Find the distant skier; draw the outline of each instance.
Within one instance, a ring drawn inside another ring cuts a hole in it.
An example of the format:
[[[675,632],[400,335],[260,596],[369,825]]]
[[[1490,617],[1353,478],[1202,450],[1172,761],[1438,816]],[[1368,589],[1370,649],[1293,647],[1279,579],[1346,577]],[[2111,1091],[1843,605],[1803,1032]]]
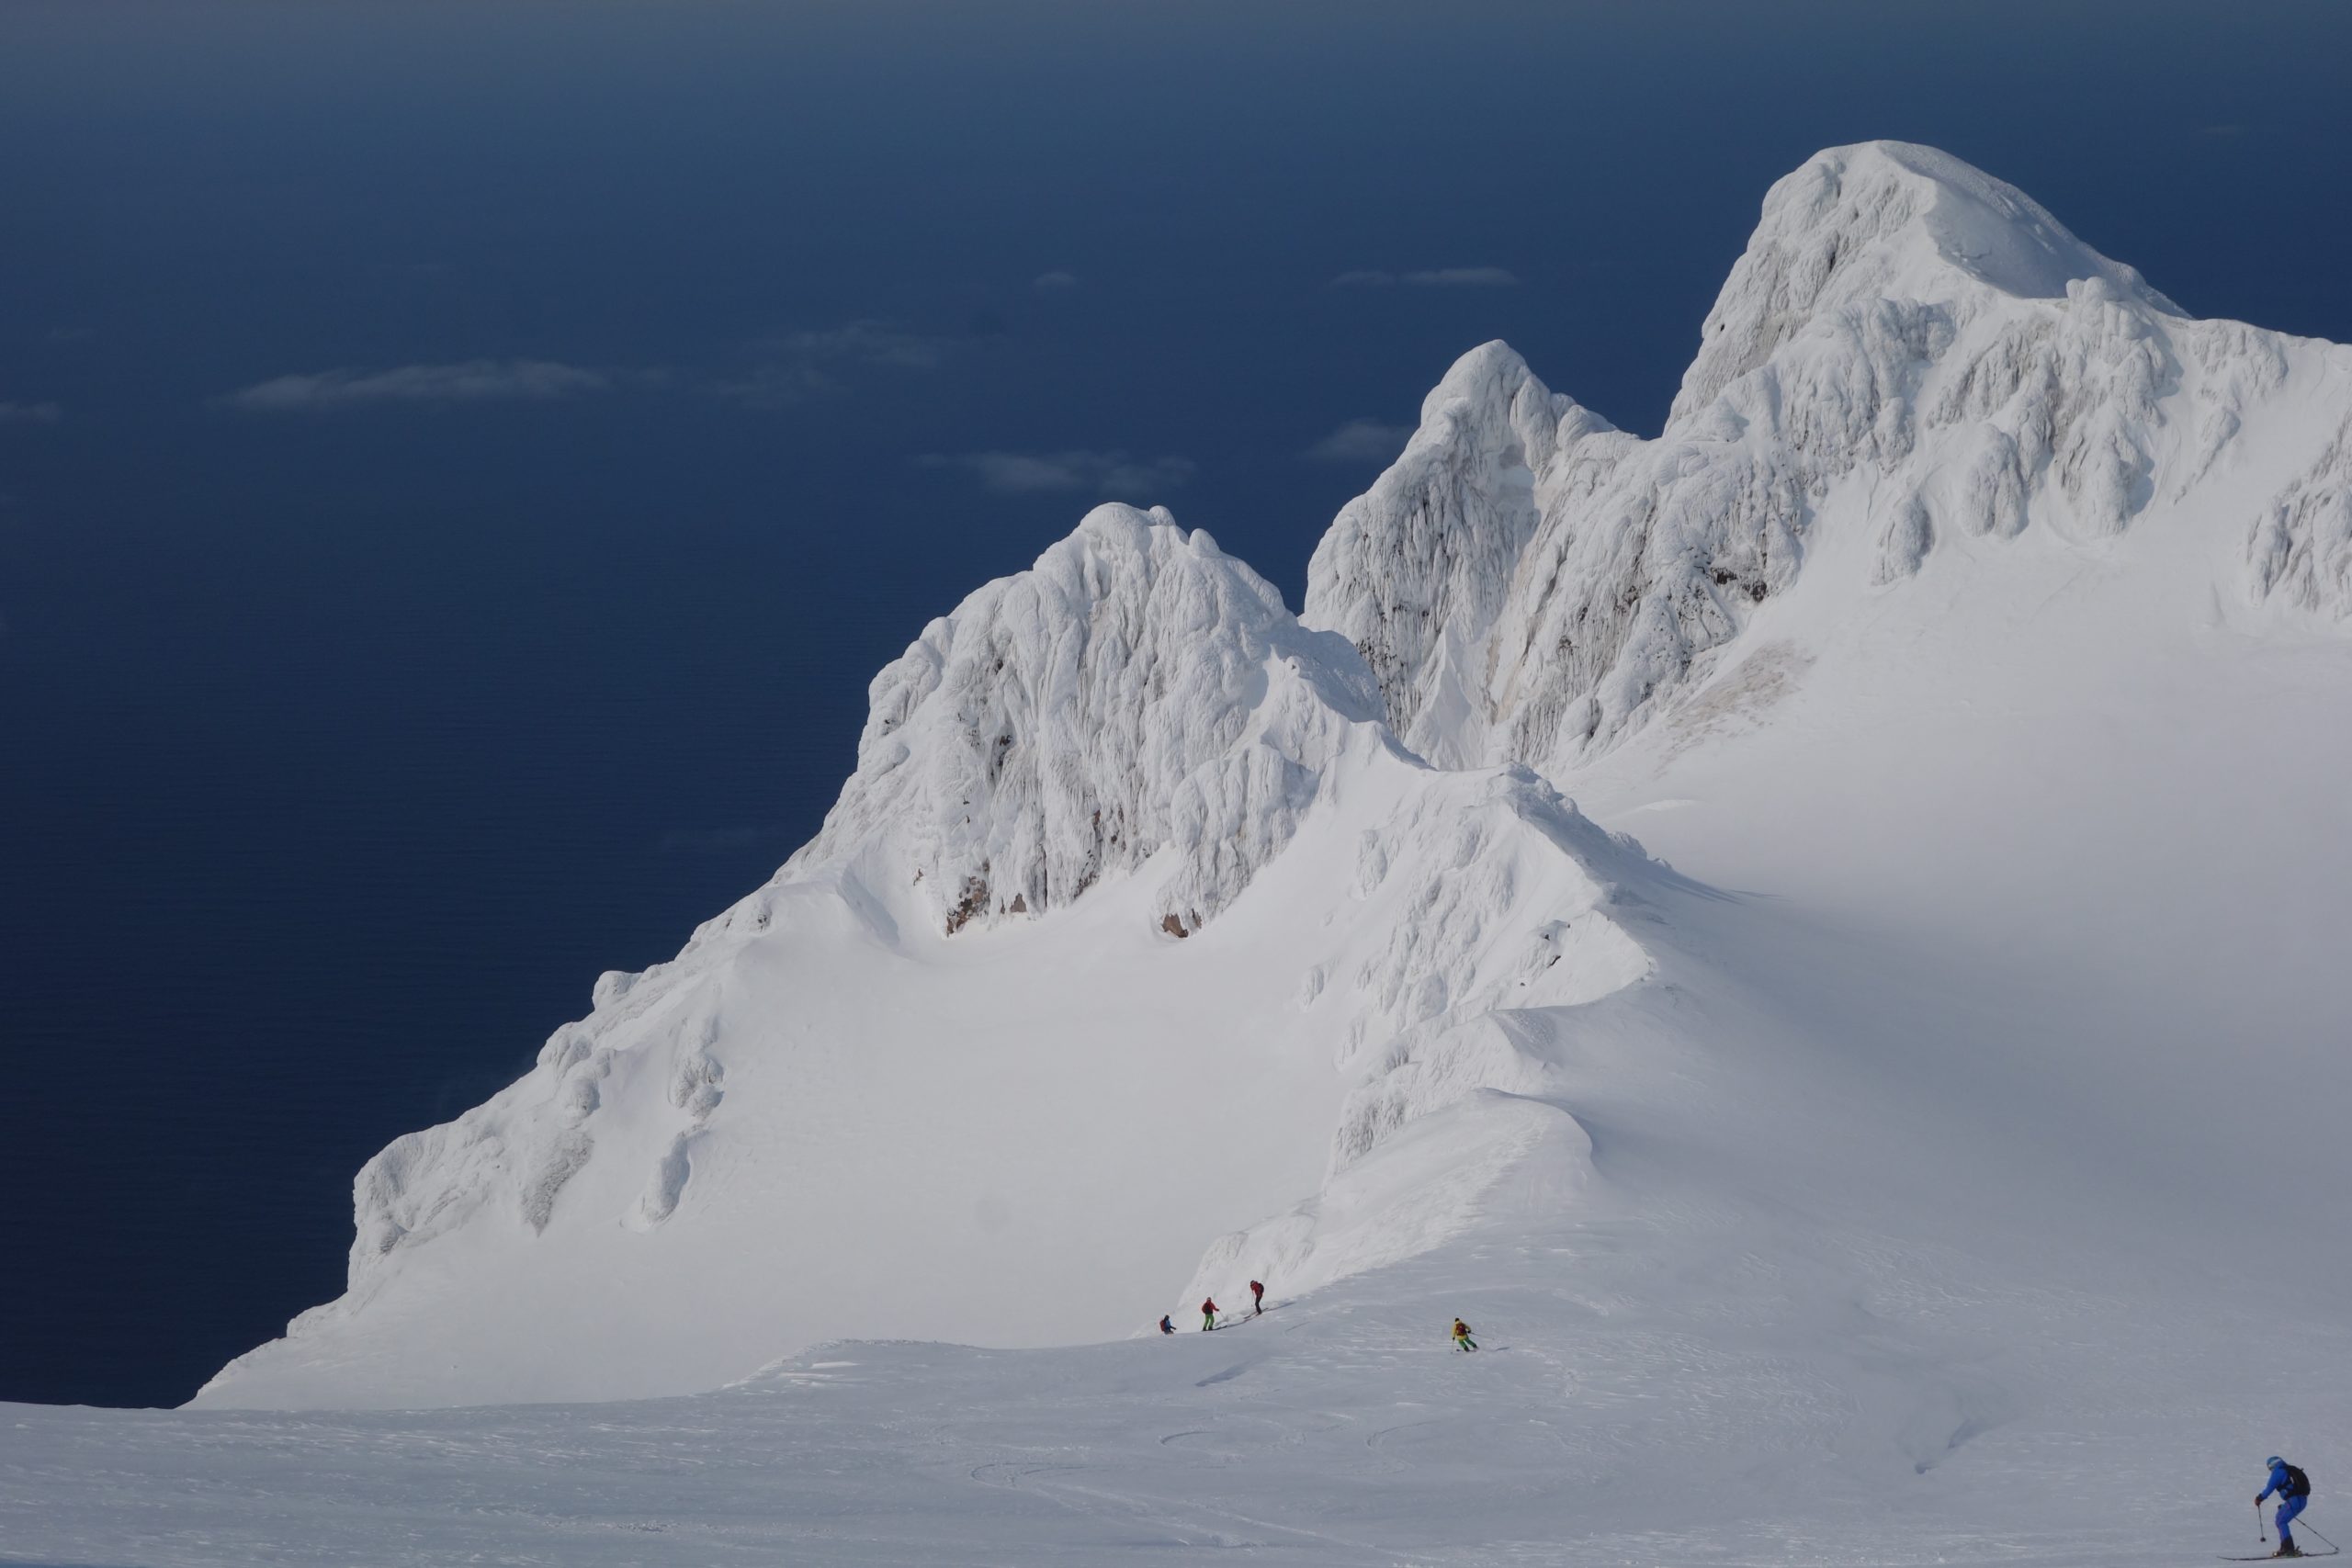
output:
[[[1201,1309],[1204,1315],[1203,1332],[1216,1328],[1216,1315],[1218,1310],[1213,1299],[1205,1297]]]
[[[1164,1335],[1171,1335],[1176,1332],[1174,1328],[1170,1315],[1164,1314],[1159,1324],[1159,1331]]]
[[[1475,1351],[1478,1348],[1472,1337],[1472,1329],[1458,1316],[1453,1323],[1453,1337],[1455,1349],[1464,1351]]]
[[[2290,1531],[2291,1521],[2306,1507],[2311,1490],[2308,1477],[2301,1469],[2275,1455],[2267,1460],[2270,1473],[2264,1490],[2256,1498],[2256,1506],[2276,1494],[2280,1499],[2275,1517],[2278,1539],[2276,1557],[2296,1557],[2303,1555],[2294,1542]]]
[[[1253,1316],[1261,1314],[1263,1310],[1264,1285],[1259,1280],[1251,1280],[1249,1284],[1253,1296]]]

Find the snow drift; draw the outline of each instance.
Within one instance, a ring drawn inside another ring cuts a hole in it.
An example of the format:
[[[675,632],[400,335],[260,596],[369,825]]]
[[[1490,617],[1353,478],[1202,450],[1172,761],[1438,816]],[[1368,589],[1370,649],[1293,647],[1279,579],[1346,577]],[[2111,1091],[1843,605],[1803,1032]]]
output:
[[[2089,1230],[2120,1247],[2281,1180],[2343,1189],[2341,1158],[2301,1139],[2259,1170],[2216,1094],[2233,1073],[2294,1070],[2337,1086],[2342,1065],[2305,1046],[2346,1024],[2323,948],[2351,867],[2340,780],[2352,763],[2352,355],[2229,321],[2199,321],[2016,191],[1930,149],[1877,143],[1825,152],[1773,187],[1660,435],[1645,441],[1547,389],[1499,343],[1466,355],[1430,394],[1407,451],[1331,525],[1295,620],[1268,583],[1163,513],[1102,507],[1027,571],[981,588],[876,678],[856,769],[815,840],[662,966],[599,982],[591,1015],[555,1032],[532,1074],[454,1122],[400,1139],[360,1173],[349,1290],[215,1377],[198,1404],[322,1406],[592,1398],[707,1389],[813,1343],[851,1334],[1024,1346],[1115,1337],[1254,1273],[1297,1292],[1441,1250],[1473,1269],[1507,1230],[1517,1257],[1579,1225],[1648,1237],[1611,1311],[1651,1312],[1736,1238],[1824,1323],[1894,1289],[1884,1238],[1923,1233],[1999,1263],[2028,1294]],[[2002,1402],[1939,1371],[1927,1404],[1960,1433]],[[1669,852],[1681,875],[1582,815],[1561,789]],[[1834,1285],[1808,1226],[1841,1226]],[[2258,1027],[2224,998],[2262,996]]]

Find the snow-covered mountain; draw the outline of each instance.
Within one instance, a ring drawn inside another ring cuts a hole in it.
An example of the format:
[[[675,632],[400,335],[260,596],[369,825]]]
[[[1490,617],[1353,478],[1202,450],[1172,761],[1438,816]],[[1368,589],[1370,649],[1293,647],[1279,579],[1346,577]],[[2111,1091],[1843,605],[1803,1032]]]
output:
[[[1300,628],[1263,581],[1166,516],[1104,506],[1025,572],[979,590],[878,677],[858,768],[821,831],[770,884],[703,928],[672,964],[600,982],[595,1012],[550,1039],[535,1073],[455,1122],[401,1139],[361,1172],[350,1292],[223,1373],[204,1398],[369,1404],[630,1394],[711,1385],[811,1340],[853,1330],[1031,1343],[1120,1334],[1157,1316],[1182,1263],[1210,1238],[1314,1190],[1328,1163],[1346,1172],[1404,1122],[1479,1088],[1514,1054],[1492,1030],[1443,1038],[1506,1001],[1577,1002],[1632,982],[1648,963],[1610,912],[1635,888],[1679,886],[1521,770],[1441,773],[1401,751],[1377,716],[1377,689],[1344,639]],[[1310,1270],[1328,1275],[1399,1254],[1379,1223]],[[1471,1182],[1423,1207],[1426,1235],[1459,1226]],[[1499,1171],[1513,1140],[1464,1150]],[[1295,1284],[1310,1272],[1296,1245],[1283,1258]]]
[[[981,588],[877,677],[855,771],[817,839],[663,966],[600,981],[591,1015],[555,1032],[532,1074],[454,1122],[398,1140],[359,1174],[349,1290],[215,1377],[198,1404],[329,1406],[595,1398],[708,1389],[820,1341],[854,1335],[1032,1346],[1120,1336],[1256,1274],[1288,1295],[1439,1252],[1473,1273],[1509,1258],[1623,1251],[1608,1313],[1733,1301],[1765,1278],[1792,1303],[1743,1354],[1864,1300],[1921,1361],[1951,1431],[2005,1417],[2010,1396],[1924,1350],[1938,1307],[1906,1292],[1925,1257],[1970,1258],[2023,1295],[2155,1257],[2202,1269],[2238,1205],[2256,1236],[2291,1231],[2264,1193],[2352,1189],[2304,1100],[2236,1117],[2233,1082],[2347,1089],[2334,971],[2352,866],[2352,352],[2191,317],[2016,191],[1932,150],[1880,142],[1824,152],[1773,187],[1661,435],[1643,441],[1547,389],[1500,344],[1467,354],[1431,393],[1407,452],[1331,525],[1296,620],[1264,581],[1165,513],[1102,507],[1026,571]]]
[[[2352,487],[2346,477],[2347,356],[2337,346],[2188,316],[2130,268],[2098,255],[2023,194],[1927,147],[1877,142],[1823,152],[1771,188],[1758,226],[1713,309],[1663,434],[1644,442],[1546,389],[1508,346],[1490,343],[1461,360],[1424,403],[1420,426],[1397,464],[1340,515],[1314,558],[1304,619],[1349,635],[1378,674],[1397,731],[1419,752],[1449,766],[1512,759],[1563,774],[1619,739],[1656,704],[1705,674],[1770,599],[1789,592],[1826,542],[1859,542],[1872,588],[1917,575],[1941,551],[2042,530],[2091,551],[2156,513],[2222,503],[2232,514],[2207,522],[2234,547],[2213,584],[2233,602],[2273,600],[2341,626],[2352,617]]]

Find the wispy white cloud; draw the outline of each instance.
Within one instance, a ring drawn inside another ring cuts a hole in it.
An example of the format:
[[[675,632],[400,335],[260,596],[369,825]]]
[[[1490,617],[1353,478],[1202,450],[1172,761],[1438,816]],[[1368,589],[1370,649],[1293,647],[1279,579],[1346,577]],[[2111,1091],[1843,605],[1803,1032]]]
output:
[[[946,363],[956,340],[917,332],[883,320],[857,320],[831,328],[796,332],[754,342],[749,347],[750,365],[741,372],[705,381],[705,390],[757,407],[788,407],[839,394],[848,389],[842,375],[859,367],[928,372]]]
[[[346,367],[314,373],[282,376],[250,386],[215,400],[224,406],[257,412],[316,411],[374,403],[474,402],[498,400],[546,400],[611,389],[613,379],[605,373],[552,361],[524,359],[479,359],[452,364],[404,366],[378,371]]]
[[[1386,463],[1396,457],[1414,431],[1410,426],[1385,423],[1369,418],[1346,422],[1327,434],[1301,454],[1309,460],[1340,464]]]
[[[1409,271],[1398,273],[1378,270],[1353,270],[1341,273],[1331,280],[1334,287],[1386,287],[1399,285],[1414,287],[1514,287],[1521,281],[1506,268],[1490,265]]]
[[[1481,265],[1408,272],[1402,275],[1402,281],[1408,285],[1431,287],[1514,287],[1520,282],[1514,274],[1500,266]]]
[[[948,356],[950,340],[919,333],[882,320],[856,320],[828,329],[797,332],[769,340],[754,347],[764,347],[772,357],[808,363],[857,363],[915,369],[935,369]]]
[[[1041,274],[1033,279],[1032,288],[1039,291],[1052,291],[1065,289],[1076,287],[1080,280],[1076,275],[1067,270],[1054,269]]]
[[[53,401],[28,402],[0,401],[0,423],[53,423],[62,416],[62,406]]]
[[[458,363],[405,366],[386,369],[346,367],[276,378],[216,398],[215,404],[253,412],[318,411],[369,404],[547,400],[625,389],[645,392],[688,392],[724,398],[757,407],[790,407],[846,392],[857,370],[931,371],[946,363],[959,340],[925,333],[881,320],[855,320],[827,328],[797,331],[747,342],[733,367],[593,369],[550,360],[480,358]]]
[[[1168,456],[1140,460],[1125,452],[1074,450],[1046,454],[987,451],[955,455],[927,454],[917,460],[924,467],[959,469],[971,473],[985,489],[1003,495],[1088,491],[1125,499],[1140,499],[1186,483],[1198,470],[1190,459]]]
[[[707,378],[698,383],[701,389],[712,395],[762,409],[786,408],[837,395],[846,389],[841,380],[819,366],[806,360],[776,359],[759,362],[735,373]]]

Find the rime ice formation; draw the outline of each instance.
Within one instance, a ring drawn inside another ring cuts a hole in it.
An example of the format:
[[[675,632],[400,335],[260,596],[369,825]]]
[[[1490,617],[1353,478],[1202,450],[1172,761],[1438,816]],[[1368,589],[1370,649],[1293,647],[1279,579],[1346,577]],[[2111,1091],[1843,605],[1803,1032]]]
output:
[[[995,1275],[1001,1317],[976,1316],[985,1331],[1036,1335],[1015,1293],[1069,1239],[1064,1156],[1098,1137],[1138,1181],[1221,1116],[1213,1087],[1194,1111],[1144,1135],[1090,1126],[1102,1101],[1148,1083],[1122,1053],[1155,1051],[1165,1074],[1238,1047],[1201,1052],[1187,1032],[1246,1042],[1212,986],[1201,1010],[1125,1019],[1115,984],[1070,1018],[1019,964],[1067,964],[1071,987],[1142,962],[1208,924],[1269,864],[1344,774],[1419,773],[1377,722],[1377,688],[1344,638],[1301,628],[1264,581],[1161,513],[1102,506],[1026,571],[981,588],[876,677],[857,767],[819,834],[763,887],[700,929],[675,960],[639,976],[606,975],[590,1017],[554,1033],[532,1074],[453,1122],[400,1138],[360,1171],[348,1292],[216,1379],[213,1396],[400,1403],[656,1391],[711,1382],[740,1370],[741,1350],[723,1334],[656,1366],[621,1353],[675,1291],[706,1297],[718,1279],[753,1344],[780,1318],[812,1337],[903,1314],[910,1332],[976,1314],[896,1278],[818,1283],[801,1267],[933,1191],[1001,1186],[971,1211],[945,1211],[940,1249],[977,1241],[966,1281]],[[352,1370],[340,1341],[378,1319],[413,1314],[494,1320],[448,1371]],[[895,1080],[919,1055],[987,1042],[957,1067],[1036,1073],[1073,1092],[1035,1101],[1029,1122],[934,1082],[935,1101]],[[1281,1150],[1302,1093],[1330,1097],[1320,1076],[1264,1104],[1266,1146]],[[1040,1156],[1023,1181],[986,1170],[997,1137],[1026,1137]],[[1122,929],[1098,931],[1053,920],[1102,882],[1119,896],[1087,901]],[[585,1291],[605,1292],[569,1348],[554,1330]],[[957,971],[966,951],[996,959],[996,987]],[[822,1193],[823,1212],[780,1224],[774,1206]],[[608,1303],[633,1269],[646,1272],[631,1289],[643,1317]],[[986,938],[1035,926],[1038,941],[1008,953]],[[492,1255],[450,1279],[447,1260],[477,1248]],[[1159,1203],[1172,1223],[1211,1190]],[[1131,1211],[1114,1185],[1086,1191]],[[1273,1157],[1311,1172],[1312,1151]],[[1098,1331],[1125,1319],[1100,1307]]]
[[[818,837],[794,857],[784,874],[879,852],[910,865],[950,934],[976,917],[1042,912],[1077,898],[1104,874],[1132,871],[1167,845],[1177,867],[1162,889],[1154,923],[1188,931],[1219,910],[1287,840],[1350,728],[1379,717],[1379,693],[1339,638],[1301,629],[1271,585],[1218,549],[1205,532],[1183,533],[1163,509],[1148,514],[1117,504],[1100,507],[1026,572],[982,587],[876,679],[856,770]]]
[[[1423,423],[1396,468],[1342,513],[1312,564],[1305,620],[1349,635],[1378,676],[1406,739],[1430,759],[1454,764],[1515,760],[1559,773],[1611,745],[1738,636],[1765,600],[1790,592],[1826,532],[1860,536],[1866,582],[1882,588],[1923,570],[1944,540],[2012,537],[2038,526],[2087,551],[2132,526],[2151,506],[2221,499],[2233,472],[2273,457],[2245,434],[2254,423],[2298,446],[2302,472],[2246,527],[2250,567],[2223,588],[2342,615],[2347,569],[2343,446],[2318,453],[2307,409],[2346,404],[2345,351],[2231,322],[2192,321],[2130,268],[2098,255],[2024,195],[1932,149],[1883,142],[1826,151],[1772,187],[1755,232],[1704,323],[1700,349],[1659,437],[1636,441],[1545,389],[1499,344],[1465,355],[1424,409]]]
[[[1510,1230],[1520,1257],[1555,1230],[1613,1213],[1663,1247],[1866,1200],[1879,1233],[2049,1156],[2061,1192],[2093,1109],[2027,1148],[2018,1107],[2066,1102],[2039,1074],[2154,997],[2099,1081],[2147,1085],[2150,1053],[2198,1061],[2194,1033],[2335,1038],[2334,995],[2246,931],[2333,929],[2351,731],[2352,355],[2234,322],[2197,321],[2011,188],[1929,149],[1882,142],[1826,152],[1779,183],[1713,311],[1664,433],[1645,441],[1555,393],[1499,343],[1467,354],[1430,394],[1408,447],[1321,541],[1298,619],[1267,582],[1162,512],[1100,507],[1027,570],[978,589],[876,677],[855,769],[815,840],[662,965],[599,981],[590,1016],[554,1032],[531,1074],[453,1122],[400,1138],[359,1173],[348,1291],[216,1376],[198,1403],[232,1405],[437,1404],[688,1393],[842,1335],[1034,1346],[1118,1335],[1155,1317],[1194,1258],[1201,1294],[1262,1272],[1296,1292]],[[2079,980],[2081,997],[1984,1021],[1983,998],[2041,995],[1984,977],[2019,950]],[[2271,1008],[2258,1032],[2177,988],[2224,972]],[[1794,909],[1870,933],[1917,933],[1919,951],[1860,957]],[[1666,850],[1686,878],[1589,819],[1560,790]],[[1953,1128],[1967,1074],[1985,1078],[1974,1133]],[[1915,1150],[1951,1139],[1935,1178],[1907,1184]],[[1934,1413],[1979,1399],[1965,1379],[1935,1383]],[[1861,1299],[1845,1283],[1790,1287],[1804,1301]],[[1803,895],[1790,904],[1725,897],[1722,885]],[[1794,1241],[1756,1269],[1811,1268]],[[1946,1449],[1904,1436],[1921,1474]]]
[[[1464,355],[1423,402],[1419,430],[1394,466],[1340,513],[1315,554],[1304,618],[1347,635],[1362,650],[1382,684],[1389,720],[1408,744],[1440,766],[1459,766],[1469,761],[1459,746],[1486,688],[1487,631],[1503,613],[1517,562],[1563,489],[1606,467],[1606,457],[1567,461],[1567,454],[1613,454],[1634,443],[1572,400],[1548,392],[1514,352],[1492,342]]]
[[[703,927],[672,964],[600,981],[592,1015],[556,1032],[531,1075],[454,1122],[400,1139],[361,1171],[349,1292],[217,1377],[201,1404],[417,1404],[659,1393],[723,1382],[744,1356],[845,1332],[962,1333],[1017,1343],[1117,1332],[1184,1251],[1327,1179],[1341,1195],[1408,1177],[1423,1118],[1442,1115],[1457,1147],[1508,1134],[1409,1205],[1424,1243],[1459,1226],[1530,1139],[1581,1137],[1565,1110],[1466,1105],[1485,1089],[1544,1083],[1547,1025],[1496,1026],[1497,1008],[1571,1010],[1641,981],[1652,960],[1620,921],[1685,896],[1682,881],[1594,826],[1524,769],[1435,772],[1399,749],[1373,717],[1374,683],[1343,638],[1301,629],[1261,581],[1161,514],[1102,507],[1028,571],[981,589],[877,679],[858,769],[821,832],[763,888]],[[1305,1235],[1294,1214],[1271,1243],[1289,1278],[1338,1278],[1409,1252],[1375,1204],[1349,1235]],[[1067,1285],[1072,1236],[1088,1238],[1084,1280]],[[705,1332],[665,1339],[662,1325],[689,1315]],[[890,1235],[882,1267],[857,1242]]]
[[[1149,911],[1153,927],[1181,937],[1219,910],[1288,840],[1336,754],[1374,721],[1377,692],[1342,640],[1300,628],[1264,581],[1168,515],[1114,504],[1098,508],[1028,571],[988,584],[939,621],[874,682],[857,768],[818,836],[778,873],[777,886],[823,883],[886,931],[895,920],[875,886],[901,890],[949,936],[974,920],[1038,914],[1075,899],[1102,876],[1135,871],[1165,847],[1170,857]],[[634,978],[611,976],[599,989],[599,1015],[552,1040],[542,1055],[537,1104],[485,1110],[394,1144],[360,1173],[355,1280],[397,1247],[429,1238],[519,1174],[522,1214],[534,1232],[544,1230],[559,1191],[585,1164],[613,1050],[601,1025],[624,1025],[647,1009]],[[657,1224],[673,1212],[689,1173],[692,1137],[725,1097],[718,1020],[705,1012],[686,1029],[662,1092],[683,1122],[661,1155],[632,1222]],[[698,972],[703,952],[769,928],[780,893],[762,893],[717,919],[689,946],[676,967]],[[511,1172],[498,1158],[515,1113],[535,1119],[530,1156]]]
[[[2247,558],[2256,592],[2339,622],[2352,620],[2352,414],[2347,414],[2324,449],[2308,469],[2290,482],[2257,517],[2248,537]]]

